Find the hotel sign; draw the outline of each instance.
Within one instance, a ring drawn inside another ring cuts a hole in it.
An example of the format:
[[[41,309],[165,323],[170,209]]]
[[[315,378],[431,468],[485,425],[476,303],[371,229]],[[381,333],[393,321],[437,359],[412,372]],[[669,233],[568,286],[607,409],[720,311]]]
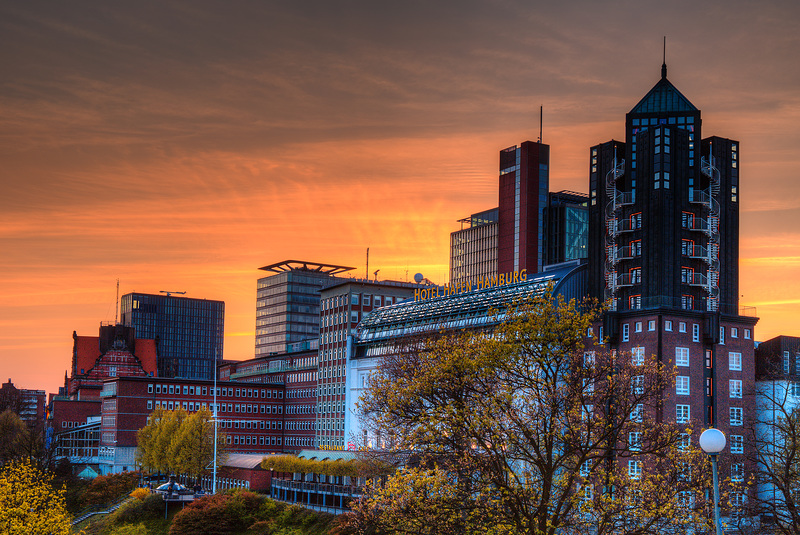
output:
[[[496,287],[522,282],[527,280],[527,270],[523,270],[478,278],[477,281],[469,280],[451,285],[438,286],[427,288],[416,289],[414,295],[414,300],[417,301],[453,295]]]

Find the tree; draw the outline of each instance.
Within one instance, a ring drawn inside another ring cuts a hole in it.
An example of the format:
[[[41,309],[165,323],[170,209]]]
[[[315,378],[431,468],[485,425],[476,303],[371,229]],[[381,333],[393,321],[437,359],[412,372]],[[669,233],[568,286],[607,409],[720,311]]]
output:
[[[204,408],[190,415],[185,410],[168,411],[158,408],[150,416],[148,424],[137,433],[137,463],[151,471],[167,472],[171,471],[197,477],[203,474],[214,458],[214,430],[212,413]],[[219,463],[225,453],[225,435],[219,432],[217,447],[217,462]]]
[[[52,476],[26,461],[12,461],[3,467],[0,473],[0,532],[11,535],[49,534],[68,535],[72,533],[71,519],[66,509],[63,490],[55,490],[52,485]]]
[[[599,317],[600,309],[563,302],[545,294],[498,312],[499,325],[490,332],[462,332],[411,342],[405,349],[385,358],[370,380],[370,386],[358,404],[368,429],[394,441],[396,448],[419,456],[418,470],[398,474],[405,484],[372,489],[372,494],[355,507],[354,523],[372,517],[375,525],[404,533],[438,533],[438,525],[416,526],[403,521],[401,512],[409,497],[403,489],[423,488],[432,476],[440,486],[448,481],[453,491],[436,495],[464,505],[453,509],[449,523],[454,533],[484,533],[489,524],[495,532],[549,534],[562,533],[640,533],[685,531],[685,524],[703,522],[694,511],[704,503],[698,490],[703,482],[703,458],[685,438],[691,432],[678,424],[658,423],[663,394],[674,382],[674,371],[652,360],[642,363],[628,355],[604,352],[585,336]]]
[[[757,386],[756,421],[749,427],[754,448],[749,461],[755,465],[753,481],[743,482],[739,486],[747,486],[756,491],[749,494],[741,516],[745,518],[760,516],[765,528],[771,532],[796,535],[800,524],[800,412],[792,390],[796,387],[787,378],[776,375],[773,380],[760,381]],[[730,492],[742,496],[743,489],[734,487]],[[741,499],[728,499],[736,505],[743,504]],[[763,522],[770,517],[772,522]]]
[[[212,413],[207,409],[203,408],[187,417],[182,421],[178,430],[172,439],[170,446],[170,454],[174,471],[198,478],[205,472],[207,467],[214,459],[214,426]],[[217,462],[221,462],[224,452],[225,437],[219,434],[217,444]]]
[[[10,460],[23,457],[26,450],[26,445],[30,440],[30,432],[27,426],[20,418],[18,414],[9,409],[5,409],[0,415],[0,437],[2,437],[2,441],[0,441],[0,465],[6,464]]]

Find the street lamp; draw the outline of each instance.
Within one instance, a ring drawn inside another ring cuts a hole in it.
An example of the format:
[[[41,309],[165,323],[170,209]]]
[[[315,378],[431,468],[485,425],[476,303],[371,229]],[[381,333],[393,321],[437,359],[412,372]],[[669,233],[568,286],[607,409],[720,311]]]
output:
[[[720,518],[719,499],[719,487],[717,465],[717,455],[725,448],[726,442],[726,438],[723,432],[714,428],[709,428],[702,433],[699,439],[701,449],[710,456],[712,466],[715,520],[716,535],[723,535]]]

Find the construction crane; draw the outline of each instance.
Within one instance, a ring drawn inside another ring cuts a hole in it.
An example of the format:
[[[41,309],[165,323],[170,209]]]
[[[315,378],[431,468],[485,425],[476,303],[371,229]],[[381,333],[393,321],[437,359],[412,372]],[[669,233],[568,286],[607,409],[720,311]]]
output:
[[[182,291],[184,292],[174,291],[164,291],[162,290],[158,292],[161,293],[166,294],[167,298],[168,297],[174,294],[179,295],[183,295],[187,293],[188,292]]]

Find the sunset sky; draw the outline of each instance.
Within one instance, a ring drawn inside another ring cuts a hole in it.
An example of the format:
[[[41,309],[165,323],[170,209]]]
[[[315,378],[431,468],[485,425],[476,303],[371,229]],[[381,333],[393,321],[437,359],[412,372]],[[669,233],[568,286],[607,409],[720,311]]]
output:
[[[551,145],[551,190],[588,191],[588,147],[612,138],[624,139],[624,116],[660,78],[663,36],[667,36],[668,79],[703,112],[703,133],[741,141],[740,304],[757,306],[756,340],[800,331],[800,2],[788,1],[405,1],[264,1],[4,2],[0,6],[0,380],[55,392],[71,362],[72,334],[97,335],[100,322],[114,322],[116,279],[121,292],[187,291],[186,296],[226,301],[225,359],[253,357],[257,268],[286,258],[355,266],[359,277],[365,274],[365,250],[370,247],[370,272],[380,268],[380,278],[404,280],[418,271],[437,283],[447,282],[449,233],[459,228],[457,219],[497,205],[498,150],[538,137],[539,105],[544,107],[543,141]]]

